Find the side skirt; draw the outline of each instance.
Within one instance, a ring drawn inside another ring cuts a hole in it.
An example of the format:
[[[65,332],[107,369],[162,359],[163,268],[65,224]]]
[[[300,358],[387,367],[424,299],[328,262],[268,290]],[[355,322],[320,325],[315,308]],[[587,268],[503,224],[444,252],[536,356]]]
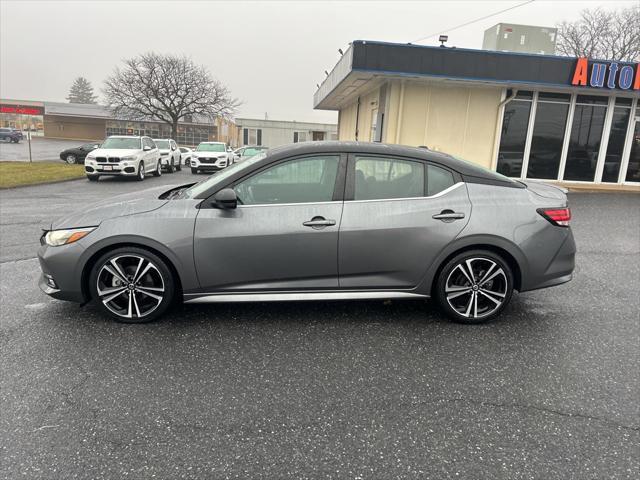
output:
[[[207,303],[230,302],[254,302],[277,301],[306,301],[329,300],[352,300],[375,299],[410,298],[429,298],[429,296],[420,294],[404,292],[390,291],[356,291],[334,292],[329,291],[325,292],[280,292],[266,293],[202,294],[184,294],[184,303]]]

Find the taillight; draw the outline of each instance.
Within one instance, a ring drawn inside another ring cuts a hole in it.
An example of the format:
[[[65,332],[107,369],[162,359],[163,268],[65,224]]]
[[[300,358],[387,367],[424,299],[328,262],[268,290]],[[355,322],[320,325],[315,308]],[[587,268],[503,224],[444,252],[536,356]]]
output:
[[[537,212],[553,224],[557,226],[568,227],[571,219],[571,213],[570,208],[541,208],[537,209]]]

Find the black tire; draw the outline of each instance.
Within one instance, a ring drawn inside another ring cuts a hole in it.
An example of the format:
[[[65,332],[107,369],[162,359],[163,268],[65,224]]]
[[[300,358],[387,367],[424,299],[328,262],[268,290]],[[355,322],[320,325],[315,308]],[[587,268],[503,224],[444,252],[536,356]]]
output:
[[[451,319],[459,323],[474,324],[482,323],[498,317],[511,300],[514,282],[513,273],[507,262],[500,256],[490,251],[484,250],[471,250],[460,253],[446,263],[439,273],[434,290],[434,295],[444,313]],[[473,276],[468,272],[470,263]]]
[[[159,159],[157,163],[156,169],[153,173],[154,176],[159,177],[162,175],[162,167],[161,162]]]
[[[176,168],[177,171],[181,171],[182,169],[182,159],[180,158],[179,157],[178,162]]]
[[[71,164],[71,165],[79,163],[78,162],[78,160],[76,156],[72,154],[70,154],[65,157],[65,161],[67,164]]]
[[[198,174],[198,170],[197,169],[192,167],[191,169],[191,173],[194,174]]]
[[[97,175],[87,175],[88,180],[90,181],[97,182],[99,180],[99,176]]]
[[[143,181],[145,178],[145,172],[144,161],[140,161],[136,178],[137,181]]]
[[[173,302],[176,289],[176,283],[171,271],[165,262],[161,258],[145,249],[136,247],[123,247],[109,251],[97,260],[91,270],[89,277],[89,288],[91,299],[102,312],[122,323],[144,323],[152,321],[161,316]],[[112,271],[117,271],[110,262],[115,259],[121,272],[128,276],[126,285],[115,276],[102,269],[108,263]],[[129,289],[133,275],[137,272],[147,272]],[[121,287],[123,292],[108,302],[103,301],[118,292]],[[153,298],[142,291],[137,289],[144,289],[149,293],[162,299]],[[161,285],[162,293],[157,286],[152,285]],[[145,271],[148,264],[153,266]],[[142,263],[138,263],[139,259],[143,259]],[[143,314],[138,317],[137,312]],[[111,282],[105,283],[109,278]],[[141,264],[140,270],[136,269]],[[128,300],[133,295],[132,301]]]
[[[174,173],[175,171],[175,166],[173,164],[173,160],[171,160],[171,162],[168,167],[168,169],[167,167],[168,173]]]

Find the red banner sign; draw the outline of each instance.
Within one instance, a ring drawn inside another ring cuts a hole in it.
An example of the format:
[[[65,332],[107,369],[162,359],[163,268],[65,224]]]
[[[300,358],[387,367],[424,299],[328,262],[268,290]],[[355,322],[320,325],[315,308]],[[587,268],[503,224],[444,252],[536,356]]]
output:
[[[0,105],[0,113],[16,114],[27,115],[44,115],[44,107],[38,107],[15,105]]]

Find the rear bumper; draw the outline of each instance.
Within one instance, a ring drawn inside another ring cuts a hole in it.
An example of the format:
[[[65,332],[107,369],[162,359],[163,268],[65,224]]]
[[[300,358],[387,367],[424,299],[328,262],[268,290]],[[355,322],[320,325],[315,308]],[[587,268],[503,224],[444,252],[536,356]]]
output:
[[[520,291],[530,291],[559,285],[567,282],[572,279],[575,266],[576,244],[571,229],[567,227],[564,239],[554,255],[546,262],[542,262],[538,265],[532,266],[532,270],[536,270],[541,265],[544,270],[538,271],[531,271],[529,275],[529,282],[523,282],[523,287]],[[551,227],[557,229],[563,227]],[[552,242],[548,247],[552,247]]]

